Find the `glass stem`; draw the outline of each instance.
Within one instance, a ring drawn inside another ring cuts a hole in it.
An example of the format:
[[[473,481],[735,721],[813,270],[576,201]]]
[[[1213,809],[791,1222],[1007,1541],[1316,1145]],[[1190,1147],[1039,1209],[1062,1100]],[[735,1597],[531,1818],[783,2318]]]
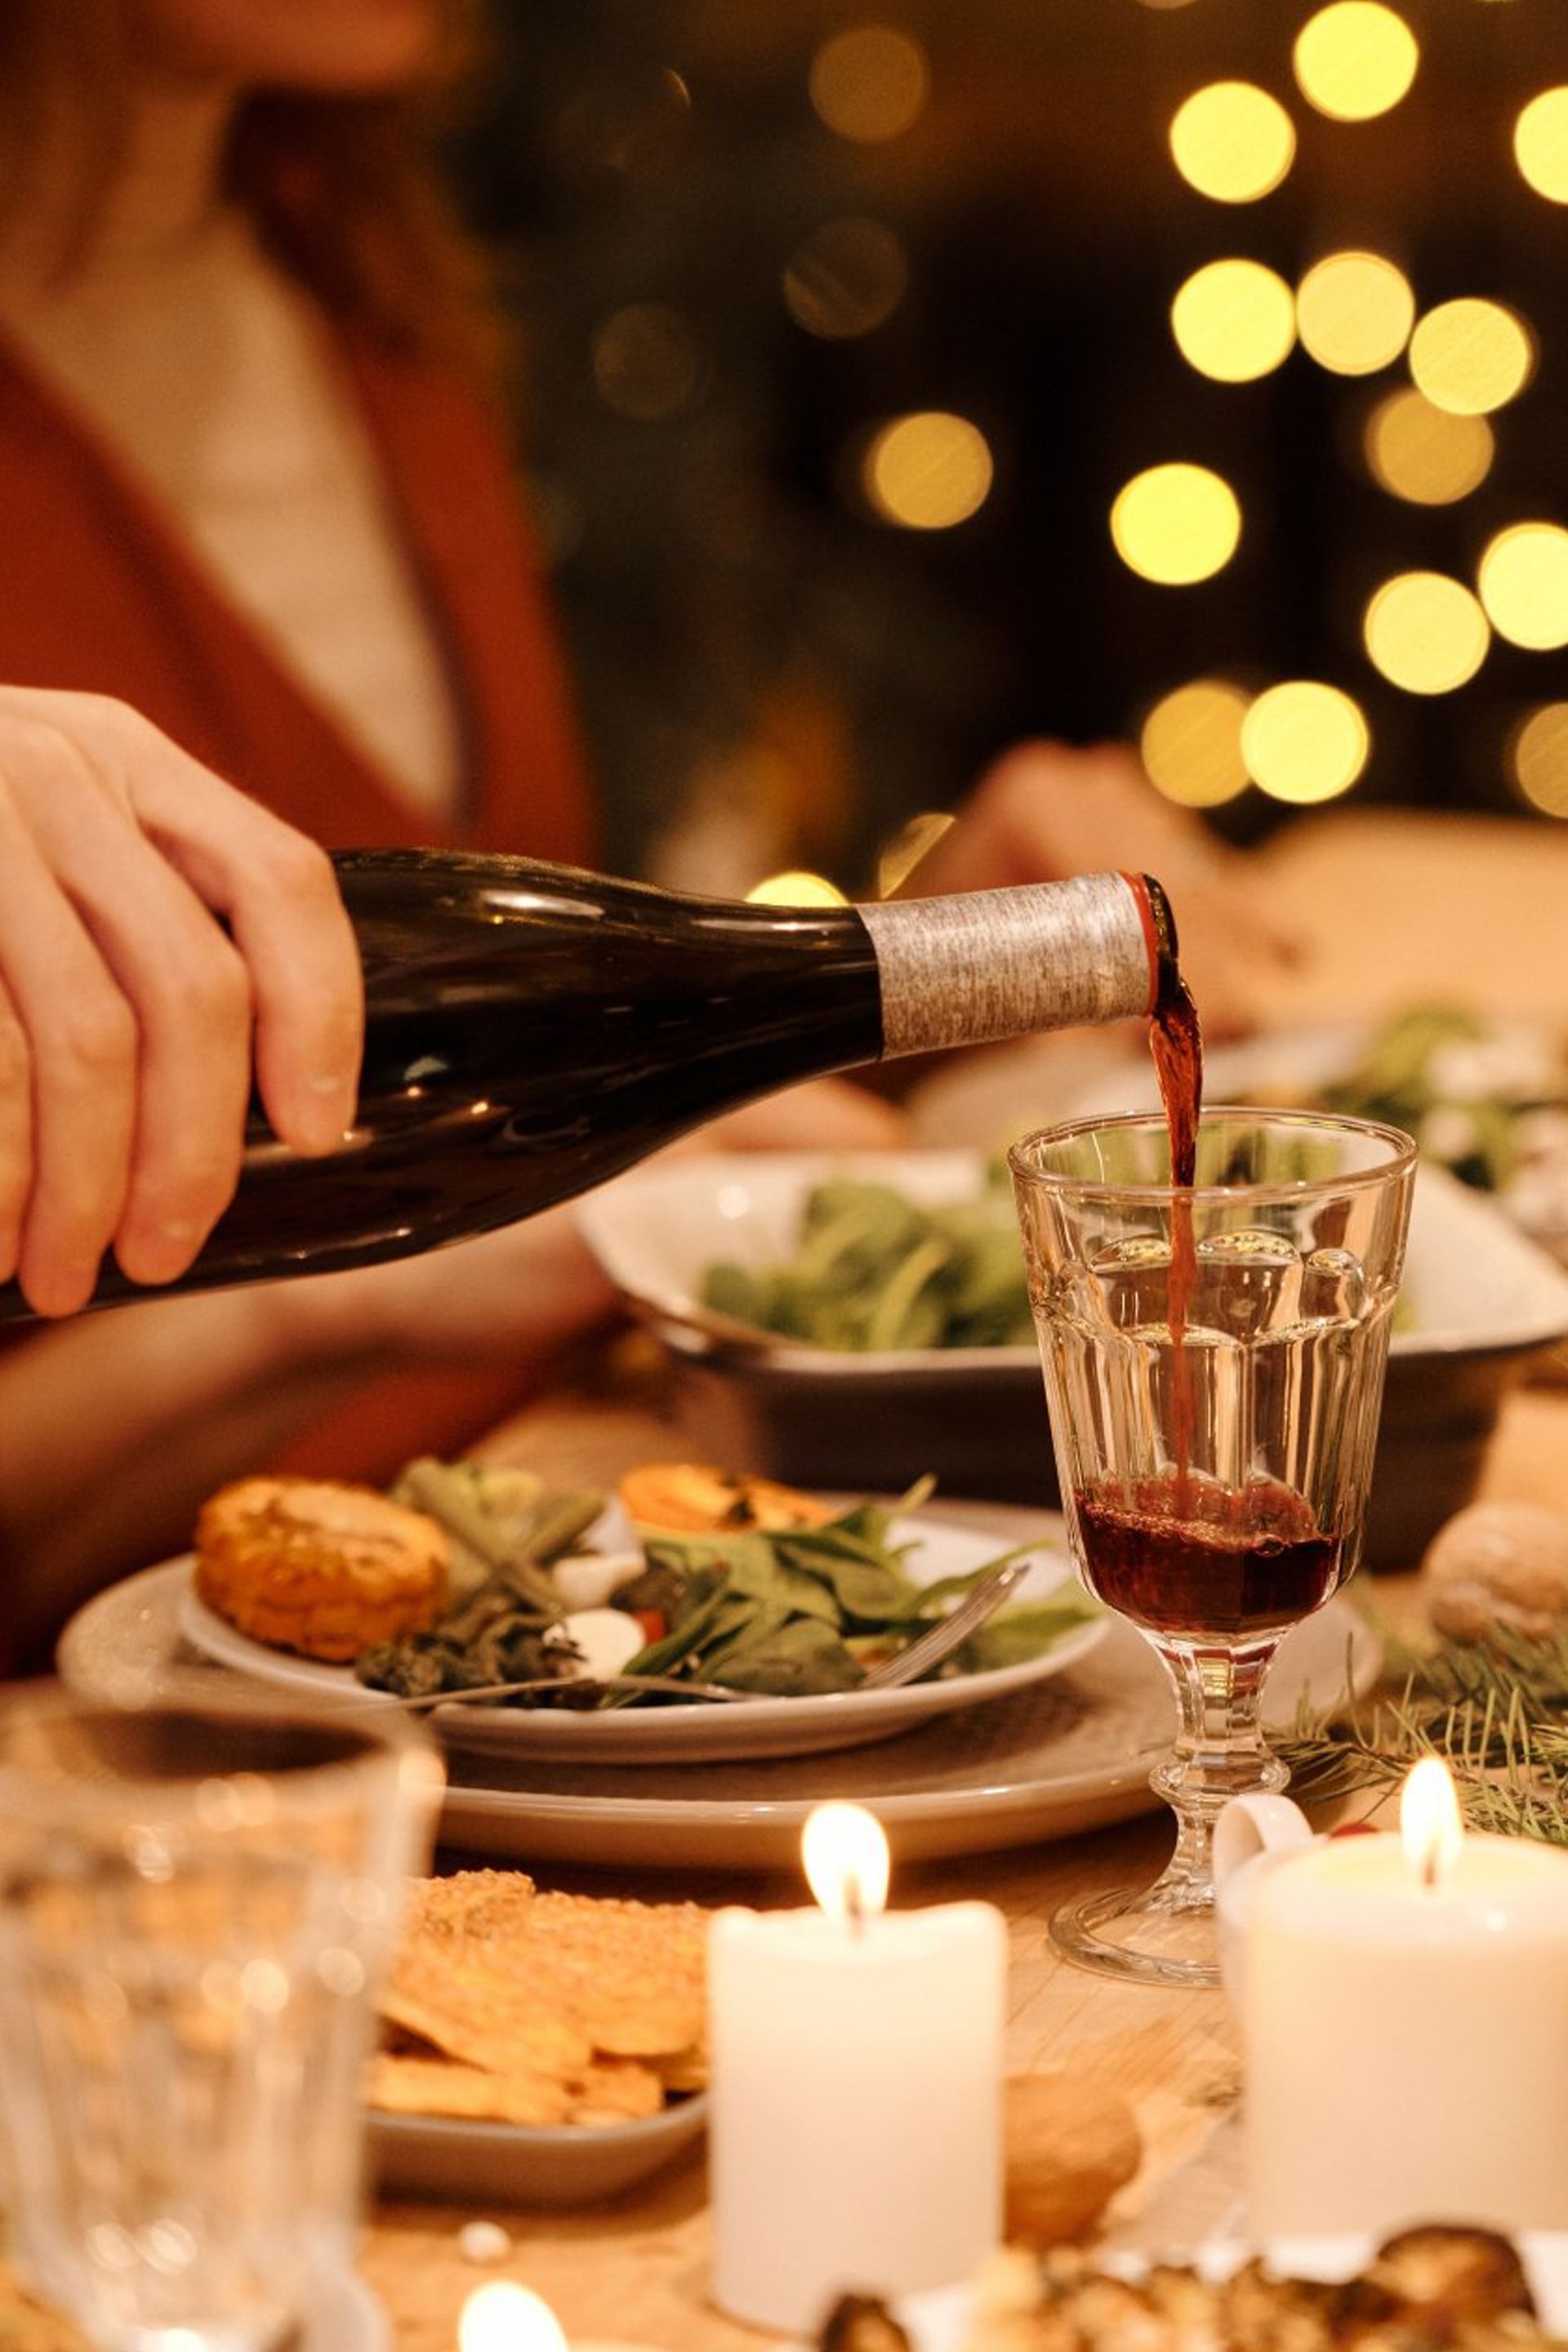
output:
[[[1271,1750],[1262,1734],[1259,1715],[1262,1683],[1281,1637],[1276,1636],[1258,1645],[1237,1651],[1162,1643],[1154,1644],[1170,1675],[1178,1700],[1180,1728],[1171,1752],[1151,1775],[1151,1785],[1176,1811],[1178,1828],[1176,1846],[1162,1883],[1189,1881],[1208,1890],[1212,1883],[1211,1851],[1214,1822],[1222,1806],[1236,1795],[1283,1790],[1289,1779],[1289,1769]]]

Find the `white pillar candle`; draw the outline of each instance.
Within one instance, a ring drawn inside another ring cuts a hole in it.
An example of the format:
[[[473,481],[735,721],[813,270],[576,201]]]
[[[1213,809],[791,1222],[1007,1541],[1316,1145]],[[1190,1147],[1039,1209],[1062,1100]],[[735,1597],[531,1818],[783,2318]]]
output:
[[[1402,1832],[1321,1842],[1259,1877],[1246,1921],[1241,1993],[1245,2052],[1244,2129],[1249,2227],[1254,2237],[1343,2231],[1381,2233],[1420,2221],[1471,2222],[1505,2230],[1568,2228],[1568,1854],[1525,1840],[1463,1833],[1447,1771],[1431,1759],[1405,1784]]]
[[[1002,2183],[1001,2086],[1006,1964],[1005,1927],[996,1908],[975,1901],[901,1913],[880,1909],[888,1854],[879,1824],[858,1807],[819,1807],[806,1825],[807,1864],[821,1908],[761,1914],[733,1908],[717,1914],[711,1932],[713,2294],[723,2309],[752,2324],[797,2332],[812,2328],[841,2291],[904,2294],[969,2279],[1000,2238]]]

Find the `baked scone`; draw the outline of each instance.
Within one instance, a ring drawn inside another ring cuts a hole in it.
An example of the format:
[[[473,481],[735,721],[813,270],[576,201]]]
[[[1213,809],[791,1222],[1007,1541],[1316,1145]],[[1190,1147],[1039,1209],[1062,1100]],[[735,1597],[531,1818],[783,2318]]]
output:
[[[332,1664],[350,1661],[369,1646],[426,1629],[439,1615],[448,1589],[449,1550],[446,1531],[427,1516],[390,1501],[370,1486],[299,1477],[253,1476],[223,1487],[202,1506],[195,1529],[195,1589],[206,1605],[256,1640]]]

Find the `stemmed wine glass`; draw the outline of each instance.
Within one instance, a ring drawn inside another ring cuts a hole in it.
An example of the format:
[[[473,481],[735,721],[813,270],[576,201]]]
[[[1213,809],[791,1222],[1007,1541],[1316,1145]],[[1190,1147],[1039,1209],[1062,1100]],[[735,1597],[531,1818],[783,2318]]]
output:
[[[1079,1120],[1023,1138],[1009,1154],[1071,1549],[1087,1589],[1136,1627],[1165,1664],[1179,1706],[1179,1734],[1151,1781],[1177,1814],[1176,1851],[1152,1887],[1106,1891],[1058,1913],[1051,1928],[1057,1947],[1079,1963],[1125,1979],[1193,1985],[1215,1984],[1211,1840],[1215,1815],[1231,1796],[1283,1787],[1289,1773],[1263,1739],[1258,1706],[1267,1667],[1289,1627],[1321,1607],[1358,1564],[1393,1310],[1402,1269],[1416,1150],[1399,1130],[1346,1118],[1216,1107],[1199,1119],[1194,1184],[1173,1187],[1169,1138],[1162,1113]]]

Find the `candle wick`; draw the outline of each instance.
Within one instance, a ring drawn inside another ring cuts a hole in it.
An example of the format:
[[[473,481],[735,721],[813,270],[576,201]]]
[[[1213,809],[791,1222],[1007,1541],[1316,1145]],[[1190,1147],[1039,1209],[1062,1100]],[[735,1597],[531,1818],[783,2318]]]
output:
[[[844,1886],[845,1913],[852,1940],[859,1940],[864,1934],[865,1921],[865,1909],[861,1883],[857,1874],[850,1872],[846,1876]]]
[[[1422,1886],[1429,1890],[1436,1890],[1438,1885],[1437,1850],[1435,1842],[1427,1850],[1423,1857],[1420,1874]]]

